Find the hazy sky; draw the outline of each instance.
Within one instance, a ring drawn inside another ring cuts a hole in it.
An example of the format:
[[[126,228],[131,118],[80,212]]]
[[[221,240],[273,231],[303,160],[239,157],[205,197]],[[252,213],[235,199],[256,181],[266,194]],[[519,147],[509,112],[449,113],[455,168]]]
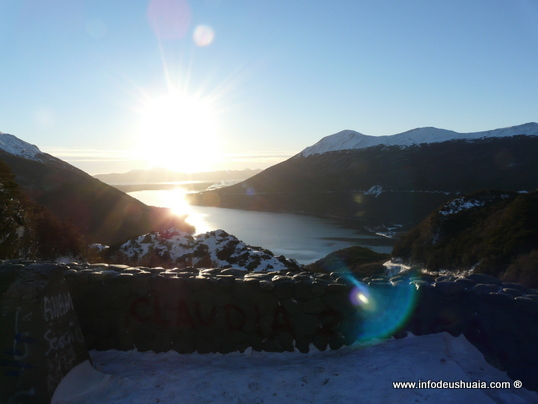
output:
[[[352,129],[371,136],[392,134],[427,125],[466,133],[538,121],[538,0],[281,0],[0,0],[0,131],[10,133],[93,174],[157,166],[193,171],[229,168],[265,168],[342,129]]]

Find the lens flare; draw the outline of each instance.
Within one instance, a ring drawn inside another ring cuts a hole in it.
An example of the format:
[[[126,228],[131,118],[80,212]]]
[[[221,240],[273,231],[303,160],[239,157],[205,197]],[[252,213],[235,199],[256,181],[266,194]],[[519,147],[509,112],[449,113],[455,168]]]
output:
[[[183,38],[187,33],[191,24],[192,14],[187,0],[151,0],[148,5],[148,19],[152,28],[159,39],[168,40],[175,40]]]
[[[248,186],[247,184],[243,183],[242,186],[244,190],[245,194],[247,194],[249,196],[254,196],[256,194],[256,190],[252,187]]]
[[[215,33],[212,27],[207,25],[198,25],[195,29],[193,33],[193,39],[196,45],[200,47],[204,47],[208,46],[214,41]]]
[[[336,257],[324,269],[329,272],[337,272],[341,278],[345,279],[345,283],[351,286],[348,297],[351,304],[350,311],[341,323],[339,328],[347,344],[358,343],[362,345],[374,343],[381,339],[390,338],[403,328],[414,310],[418,293],[415,287],[407,282],[398,282],[392,283],[387,280],[386,273],[381,274],[383,279],[372,280],[373,277],[362,278],[359,273],[353,273],[342,259]]]
[[[415,307],[416,297],[416,289],[407,284],[401,285],[382,284],[370,283],[369,285],[359,281],[349,274],[345,276],[354,286],[350,293],[349,297],[351,302],[355,307],[358,313],[356,326],[357,332],[357,342],[367,342],[377,339],[390,337],[404,325]]]
[[[364,310],[373,310],[375,303],[368,289],[367,285],[361,283],[357,281],[353,280],[355,284],[350,294],[350,299],[354,306],[362,308]]]

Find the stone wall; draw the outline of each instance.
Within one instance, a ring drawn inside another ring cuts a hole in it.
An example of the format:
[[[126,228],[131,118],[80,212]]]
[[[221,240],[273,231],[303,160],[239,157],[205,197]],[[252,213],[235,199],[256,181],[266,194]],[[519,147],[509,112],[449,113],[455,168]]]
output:
[[[182,353],[198,353],[243,351],[249,349],[277,352],[298,350],[305,353],[313,346],[320,350],[335,349],[360,341],[376,338],[404,338],[409,331],[418,336],[445,331],[455,336],[462,334],[481,351],[491,364],[507,372],[512,379],[521,380],[526,388],[538,391],[538,351],[533,347],[538,338],[538,292],[515,284],[508,284],[485,275],[474,274],[464,278],[395,275],[389,279],[381,277],[357,279],[337,273],[317,274],[302,272],[249,273],[232,269],[189,269],[136,268],[120,265],[95,264],[91,265],[64,265],[63,270],[88,348],[100,350],[117,349],[162,352],[172,350]]]
[[[464,278],[422,276],[418,277],[399,276],[356,279],[338,274],[315,274],[303,272],[248,273],[231,269],[192,269],[172,270],[95,265],[91,267],[67,269],[64,273],[72,294],[86,340],[90,349],[151,350],[158,352],[173,350],[182,353],[198,353],[243,351],[249,347],[256,350],[308,352],[312,345],[321,350],[339,348],[357,341],[375,338],[404,337],[409,331],[418,336],[445,331],[455,336],[462,334],[482,352],[490,363],[506,371],[511,378],[521,380],[526,388],[538,390],[538,351],[534,346],[538,339],[538,292],[515,284],[508,284],[486,275],[474,274]]]
[[[89,359],[88,353],[69,291],[64,279],[62,269],[56,265],[47,264],[43,265],[37,264],[29,265],[8,263],[4,265],[0,265],[0,403],[48,403],[61,380],[75,366]]]

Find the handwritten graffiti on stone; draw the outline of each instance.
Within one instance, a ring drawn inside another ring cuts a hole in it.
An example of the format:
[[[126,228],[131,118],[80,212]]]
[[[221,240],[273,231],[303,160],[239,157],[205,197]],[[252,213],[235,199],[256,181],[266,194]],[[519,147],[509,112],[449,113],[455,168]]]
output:
[[[232,303],[221,305],[206,304],[198,301],[193,302],[183,298],[177,299],[174,310],[165,306],[162,300],[157,297],[142,296],[134,300],[130,307],[130,316],[139,323],[151,323],[165,327],[182,327],[194,330],[199,328],[213,325],[217,323],[222,324],[227,331],[241,331],[249,321],[253,321],[256,328],[260,329],[262,333],[268,336],[274,335],[279,332],[286,332],[295,337],[300,336],[294,324],[291,313],[283,306],[278,305],[269,313],[263,312],[258,305],[254,304],[248,313],[239,305]],[[322,324],[316,321],[314,334],[327,334],[329,328],[336,326],[342,319],[342,314],[327,308],[319,314],[332,319]]]
[[[67,330],[63,330],[59,332],[58,330],[53,328],[46,331],[44,335],[44,339],[48,342],[48,349],[45,355],[48,356],[51,352],[64,349],[65,348],[76,342],[84,343],[84,339],[80,327],[77,326],[74,321],[71,321]]]
[[[19,317],[21,308],[19,307],[16,312],[15,319],[15,337],[14,337],[12,354],[15,360],[21,360],[25,359],[28,355],[28,344],[35,344],[36,340],[29,336],[29,332],[21,332],[19,329]],[[28,319],[32,313],[30,313],[23,316],[23,321],[28,321]]]
[[[0,367],[7,369],[3,372],[6,376],[19,378],[24,373],[25,369],[31,369],[35,367],[29,361],[29,345],[36,345],[37,343],[36,339],[30,336],[29,331],[21,331],[20,326],[20,317],[22,317],[23,322],[27,321],[32,312],[23,316],[20,315],[21,309],[20,307],[16,309],[15,318],[13,344],[11,348],[5,349],[2,353],[14,359],[6,359],[0,360]]]
[[[44,297],[43,303],[44,311],[44,317],[46,321],[51,321],[59,318],[66,314],[73,309],[74,312],[74,307],[69,293],[64,293],[49,297]]]

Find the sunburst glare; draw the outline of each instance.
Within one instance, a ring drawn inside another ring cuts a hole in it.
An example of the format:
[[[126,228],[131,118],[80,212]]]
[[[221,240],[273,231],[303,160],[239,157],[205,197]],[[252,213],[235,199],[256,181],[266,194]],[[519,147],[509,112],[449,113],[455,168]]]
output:
[[[184,91],[178,90],[173,90],[163,94],[158,94],[145,97],[139,110],[140,117],[137,150],[140,159],[146,160],[152,166],[168,168],[175,171],[188,172],[203,171],[208,165],[218,152],[218,142],[217,127],[215,121],[215,113],[209,99],[193,96]]]

